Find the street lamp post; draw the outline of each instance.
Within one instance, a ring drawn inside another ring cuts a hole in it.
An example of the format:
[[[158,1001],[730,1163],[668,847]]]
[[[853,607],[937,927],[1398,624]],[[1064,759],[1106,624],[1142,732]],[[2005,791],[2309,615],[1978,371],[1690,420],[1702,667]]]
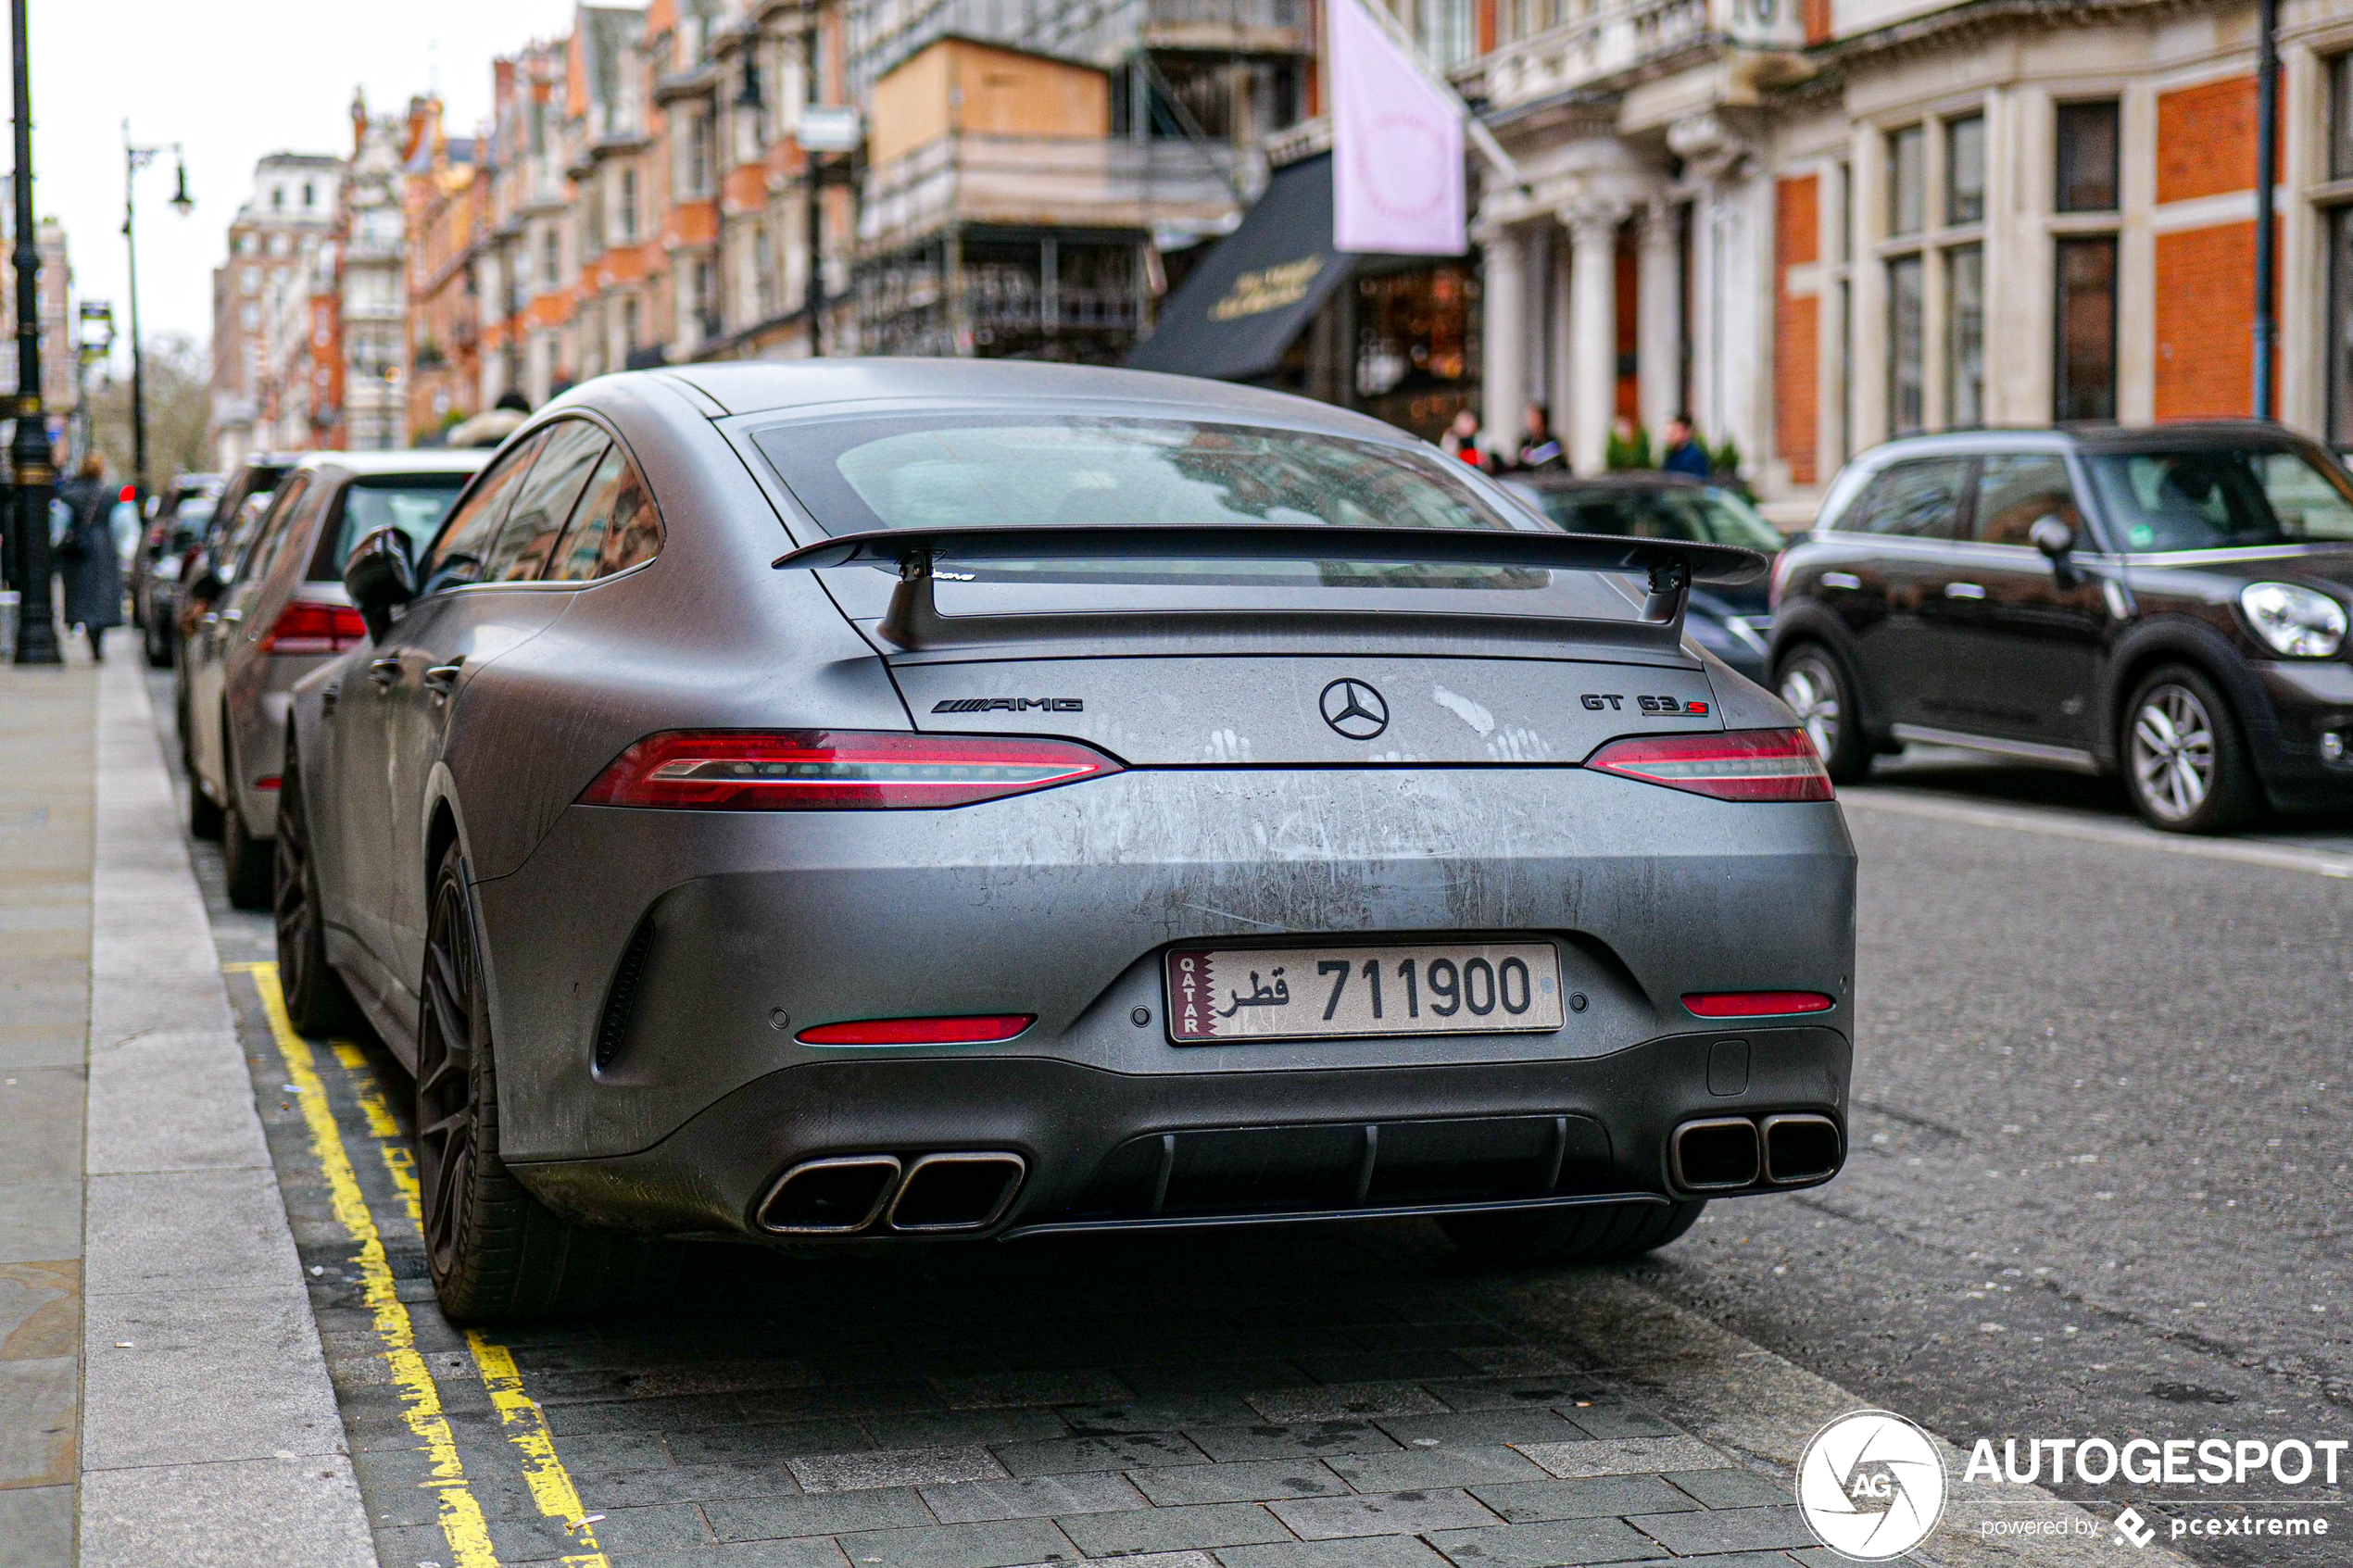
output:
[[[124,235],[129,267],[128,290],[132,363],[132,415],[133,447],[133,475],[137,497],[143,504],[149,492],[146,427],[144,396],[144,359],[139,311],[134,223],[136,174],[165,151],[173,153],[176,168],[176,187],[170,203],[183,219],[195,206],[187,193],[184,159],[179,143],[141,148],[131,143],[128,119],[122,122],[126,162]]]
[[[34,217],[27,0],[12,0],[15,176],[13,182],[18,318],[18,383],[12,446],[16,584],[19,597],[14,659],[19,665],[62,664],[53,615],[48,513],[57,481],[42,398],[38,282],[40,260]]]
[[[2279,76],[2277,0],[2259,0],[2259,107],[2255,264],[2255,300],[2252,412],[2257,419],[2273,419],[2273,368],[2277,333],[2275,278],[2275,186],[2278,177],[2278,96]]]

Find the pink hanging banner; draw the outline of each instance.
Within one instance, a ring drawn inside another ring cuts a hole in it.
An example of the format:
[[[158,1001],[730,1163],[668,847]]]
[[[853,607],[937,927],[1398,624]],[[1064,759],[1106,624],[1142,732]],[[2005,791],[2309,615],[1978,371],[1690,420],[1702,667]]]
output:
[[[1458,104],[1428,80],[1359,0],[1327,0],[1334,134],[1334,245],[1345,252],[1455,256],[1466,248],[1464,132]]]

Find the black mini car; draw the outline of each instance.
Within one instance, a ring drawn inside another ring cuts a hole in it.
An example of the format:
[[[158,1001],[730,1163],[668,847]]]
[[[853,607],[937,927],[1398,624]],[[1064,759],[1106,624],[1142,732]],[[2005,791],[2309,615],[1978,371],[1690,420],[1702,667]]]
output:
[[[1771,660],[1775,687],[1806,723],[1835,780],[1859,781],[1874,757],[1911,741],[1949,744],[2123,778],[2135,807],[2159,829],[2216,832],[2259,811],[2353,807],[2353,662],[2347,654],[2353,590],[2353,476],[2325,449],[2267,422],[2217,421],[2142,428],[1975,433],[1897,440],[1856,458],[1833,483],[1814,532],[1777,561]]]

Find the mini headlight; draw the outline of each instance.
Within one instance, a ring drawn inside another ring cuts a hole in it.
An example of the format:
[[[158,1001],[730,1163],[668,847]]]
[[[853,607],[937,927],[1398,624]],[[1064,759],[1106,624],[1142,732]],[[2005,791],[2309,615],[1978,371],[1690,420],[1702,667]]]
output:
[[[2344,646],[2348,622],[2346,608],[2331,596],[2299,585],[2269,582],[2248,584],[2239,596],[2243,611],[2259,637],[2280,655],[2296,658],[2325,658],[2334,656]]]

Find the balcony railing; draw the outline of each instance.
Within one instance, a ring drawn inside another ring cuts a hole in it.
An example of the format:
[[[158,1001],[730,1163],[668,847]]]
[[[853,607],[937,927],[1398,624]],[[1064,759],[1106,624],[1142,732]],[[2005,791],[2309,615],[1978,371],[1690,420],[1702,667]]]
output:
[[[1144,22],[1146,44],[1156,48],[1221,48],[1251,53],[1313,53],[1313,38],[1307,19],[1307,0],[1146,0]]]
[[[1235,171],[1234,154],[1175,140],[1073,139],[950,135],[866,174],[859,237],[868,246],[892,246],[935,232],[950,221],[1037,228],[1191,229],[1207,233],[1227,227],[1238,214],[1239,204],[1227,178]]]
[[[1451,73],[1466,95],[1485,98],[1492,107],[1508,107],[1611,79],[1730,36],[1755,9],[1744,0],[1633,0],[1629,3],[1606,4],[1593,13],[1503,46]],[[1794,13],[1794,4],[1778,7]]]

